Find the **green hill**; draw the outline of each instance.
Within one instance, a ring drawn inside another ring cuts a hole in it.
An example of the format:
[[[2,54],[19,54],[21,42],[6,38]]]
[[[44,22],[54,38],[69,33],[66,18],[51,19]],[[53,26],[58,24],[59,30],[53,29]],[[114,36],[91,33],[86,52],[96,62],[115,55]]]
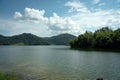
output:
[[[22,34],[9,37],[5,37],[1,35],[0,38],[0,44],[3,45],[48,45],[49,43],[45,40],[35,35],[28,33],[24,33]]]
[[[57,45],[66,45],[71,39],[75,38],[75,36],[68,34],[63,34],[51,37],[46,38],[42,38],[37,36],[30,33],[23,33],[23,34],[11,36],[7,37],[7,36],[0,35],[0,45],[48,45],[52,44]]]
[[[66,33],[58,35],[51,37],[47,38],[43,38],[52,44],[57,45],[67,45],[69,42],[71,40],[75,38],[76,38],[76,36]]]

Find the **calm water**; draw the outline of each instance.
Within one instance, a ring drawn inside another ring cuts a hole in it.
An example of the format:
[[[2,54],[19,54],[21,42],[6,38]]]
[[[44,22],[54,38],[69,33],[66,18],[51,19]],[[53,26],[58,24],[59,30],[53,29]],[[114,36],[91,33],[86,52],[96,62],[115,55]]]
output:
[[[9,72],[13,73],[17,75],[23,75],[26,80],[29,78],[32,80],[42,79],[43,80],[94,80],[99,77],[105,78],[103,79],[106,80],[120,80],[120,53],[118,52],[110,52],[86,51],[74,50],[70,50],[68,46],[0,46],[0,69],[5,72]]]

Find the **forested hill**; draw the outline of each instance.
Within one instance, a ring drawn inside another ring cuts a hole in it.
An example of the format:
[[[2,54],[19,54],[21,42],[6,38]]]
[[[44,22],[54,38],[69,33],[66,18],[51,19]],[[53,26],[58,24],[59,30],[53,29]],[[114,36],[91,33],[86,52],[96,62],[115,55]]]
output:
[[[45,38],[44,39],[52,44],[59,45],[64,45],[69,43],[70,41],[71,40],[76,38],[76,36],[66,33],[62,34],[56,36]]]
[[[11,36],[7,37],[2,35],[0,35],[0,45],[48,45],[53,44],[58,45],[56,44],[66,45],[69,41],[70,40],[74,38],[75,38],[75,36],[68,34],[63,34],[52,37],[46,38],[39,37],[30,33],[23,33],[23,34]]]
[[[76,39],[72,40],[70,43],[71,48],[80,48],[78,49],[83,48],[90,48],[105,49],[120,49],[120,28],[116,29],[118,30],[113,30],[107,27],[104,27],[100,29],[95,31],[94,33],[87,31],[83,34],[79,35]]]
[[[45,40],[35,35],[28,33],[24,33],[22,34],[9,37],[0,36],[0,45],[47,45],[50,43]]]

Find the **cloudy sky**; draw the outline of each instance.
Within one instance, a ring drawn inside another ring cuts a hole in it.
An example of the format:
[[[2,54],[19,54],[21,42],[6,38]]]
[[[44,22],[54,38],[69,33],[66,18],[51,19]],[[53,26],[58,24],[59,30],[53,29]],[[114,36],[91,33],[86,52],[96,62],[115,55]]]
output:
[[[110,28],[115,29],[120,28],[120,0],[0,0],[0,34],[5,35],[12,35],[24,33],[32,33],[39,36],[43,37],[56,35],[62,33],[70,33],[76,35],[78,35],[85,32],[86,30],[94,32],[97,29],[102,28],[100,27],[110,26]]]

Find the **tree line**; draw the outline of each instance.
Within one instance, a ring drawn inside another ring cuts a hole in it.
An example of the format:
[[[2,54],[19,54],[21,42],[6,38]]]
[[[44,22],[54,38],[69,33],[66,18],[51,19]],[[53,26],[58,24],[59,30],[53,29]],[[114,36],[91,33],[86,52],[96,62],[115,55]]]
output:
[[[113,30],[108,27],[104,27],[102,28],[97,30],[93,33],[89,31],[87,31],[83,34],[80,35],[75,39],[71,41],[70,40],[70,44],[71,48],[95,48],[99,49],[97,48],[102,49],[120,49],[120,28],[116,29],[118,30]]]

